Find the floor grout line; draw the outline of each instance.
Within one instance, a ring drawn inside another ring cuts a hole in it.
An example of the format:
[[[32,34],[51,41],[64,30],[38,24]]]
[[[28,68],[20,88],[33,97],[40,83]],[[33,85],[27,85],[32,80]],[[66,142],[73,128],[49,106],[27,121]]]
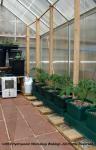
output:
[[[16,142],[27,139],[30,137],[31,137],[33,136],[30,136],[22,138],[18,139],[15,139],[14,142]]]
[[[3,118],[6,131],[8,137],[8,141],[11,142],[10,136],[8,130],[8,129],[6,121],[3,110],[1,103],[0,106]],[[12,150],[12,146],[10,146],[11,150]]]
[[[36,136],[31,128],[29,124],[25,118],[24,115],[20,109],[16,106],[17,109],[21,116],[24,120],[25,122],[32,132],[34,137],[36,137]]]
[[[40,147],[43,149],[41,150],[45,150],[41,144]],[[37,139],[38,143],[40,143],[39,139]]]
[[[47,133],[39,134],[41,135],[36,135],[36,138],[41,136],[48,135],[55,133],[57,133],[58,132],[59,134],[58,130],[56,129],[55,131]]]

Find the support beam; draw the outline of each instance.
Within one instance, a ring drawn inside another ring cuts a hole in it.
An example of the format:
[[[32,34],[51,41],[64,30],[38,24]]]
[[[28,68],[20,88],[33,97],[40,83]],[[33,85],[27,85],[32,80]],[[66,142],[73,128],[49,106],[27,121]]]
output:
[[[27,25],[26,30],[26,75],[29,76],[30,72],[30,29]]]
[[[36,20],[36,67],[40,67],[40,21],[37,17]]]
[[[74,21],[74,59],[73,74],[73,81],[74,85],[77,85],[79,80],[79,71],[80,57],[80,0],[74,0],[74,18],[75,16]]]
[[[1,0],[1,6],[3,6],[3,0]]]
[[[53,6],[50,6],[50,16],[49,20],[50,24],[49,22],[50,25],[49,36],[49,74],[52,74],[53,72]]]

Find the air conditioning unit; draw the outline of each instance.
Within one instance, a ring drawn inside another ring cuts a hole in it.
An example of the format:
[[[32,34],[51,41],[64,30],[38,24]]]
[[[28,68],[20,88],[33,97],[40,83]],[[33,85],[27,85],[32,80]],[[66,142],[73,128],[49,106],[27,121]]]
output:
[[[17,78],[15,77],[2,77],[1,81],[2,91],[2,97],[5,98],[16,97],[17,95]]]

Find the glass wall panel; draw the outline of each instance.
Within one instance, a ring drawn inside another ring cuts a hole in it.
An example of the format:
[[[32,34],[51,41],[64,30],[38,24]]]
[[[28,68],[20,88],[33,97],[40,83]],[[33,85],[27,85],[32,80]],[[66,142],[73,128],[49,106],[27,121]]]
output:
[[[80,78],[93,78],[94,74],[96,79],[96,73],[95,75],[96,69],[96,32],[95,34],[96,30],[96,14],[92,14],[94,15],[91,15],[87,17],[82,20],[81,21],[81,42],[80,40],[81,44],[81,49],[80,58],[81,62],[80,67]]]
[[[41,38],[41,68],[47,71],[48,71],[49,57],[49,35],[48,33],[46,37],[46,35],[42,37]]]
[[[68,73],[68,52],[69,54],[68,47],[68,27],[65,27],[63,26],[54,31],[54,48],[53,55],[53,59],[54,63],[53,61],[54,72],[57,73],[61,74]]]
[[[95,34],[96,30],[96,14],[92,14],[94,15],[91,15],[85,18],[80,21],[80,78],[93,78],[93,75],[95,79],[96,77],[96,72],[95,74],[96,70],[96,32]],[[70,26],[70,38],[71,42],[70,40],[71,54],[71,77],[73,73],[73,57],[74,41],[74,24],[73,24],[71,25]]]

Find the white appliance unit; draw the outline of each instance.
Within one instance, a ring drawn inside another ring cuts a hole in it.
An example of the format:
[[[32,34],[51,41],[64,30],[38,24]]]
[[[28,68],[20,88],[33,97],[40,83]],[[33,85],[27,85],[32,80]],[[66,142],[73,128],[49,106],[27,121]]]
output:
[[[2,77],[1,84],[2,82],[2,97],[5,98],[16,97],[17,95],[17,78],[15,77]]]

